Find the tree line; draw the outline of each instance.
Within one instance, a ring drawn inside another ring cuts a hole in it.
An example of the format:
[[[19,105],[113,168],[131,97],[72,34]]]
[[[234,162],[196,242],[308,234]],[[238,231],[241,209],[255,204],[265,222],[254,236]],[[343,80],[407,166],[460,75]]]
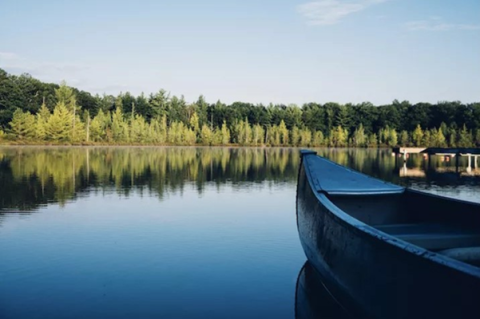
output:
[[[64,83],[59,85],[41,82],[27,74],[17,76],[0,69],[0,140],[4,140],[22,143],[91,144],[207,145],[296,146],[368,147],[389,146],[408,146],[467,147],[480,146],[480,103],[463,104],[459,102],[416,103],[394,101],[388,105],[375,106],[368,102],[357,104],[319,103],[307,103],[301,106],[293,105],[268,105],[237,102],[228,105],[221,102],[207,103],[202,95],[194,103],[188,103],[183,97],[171,96],[165,89],[149,95],[134,96],[128,92],[117,95],[94,95],[68,86]]]

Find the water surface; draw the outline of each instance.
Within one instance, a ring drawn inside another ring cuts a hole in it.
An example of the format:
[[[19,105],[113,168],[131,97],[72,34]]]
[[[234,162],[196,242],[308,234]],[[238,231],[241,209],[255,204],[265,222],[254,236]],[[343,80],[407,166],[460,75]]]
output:
[[[344,316],[321,289],[322,285],[305,276],[305,258],[299,242],[295,221],[295,189],[299,158],[297,149],[234,148],[165,148],[131,147],[78,148],[2,147],[0,155],[0,318],[293,318],[305,313],[295,295],[320,301],[318,309],[328,310],[329,317]],[[319,149],[319,153],[339,163],[392,182],[448,196],[480,202],[480,182],[473,162],[468,169],[468,158],[460,158],[458,169],[453,160],[433,157],[430,163],[420,156],[411,156],[405,164],[388,150],[343,149]],[[299,292],[297,281],[309,279],[309,285],[321,288]]]

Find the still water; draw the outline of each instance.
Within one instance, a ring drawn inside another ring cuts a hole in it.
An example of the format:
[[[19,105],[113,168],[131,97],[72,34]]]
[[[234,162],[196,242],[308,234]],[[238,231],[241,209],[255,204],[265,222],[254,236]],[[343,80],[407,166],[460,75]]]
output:
[[[305,259],[297,234],[295,216],[295,189],[299,158],[297,149],[213,148],[152,148],[144,147],[66,148],[4,147],[0,149],[0,318],[305,318],[319,316],[327,318],[347,318],[345,310],[331,298]],[[392,156],[390,150],[342,149],[319,149],[319,153],[339,163],[392,182],[447,196],[480,202],[480,170],[466,158],[461,158],[457,169],[454,161],[443,158],[432,158],[430,162],[414,154],[405,162]]]

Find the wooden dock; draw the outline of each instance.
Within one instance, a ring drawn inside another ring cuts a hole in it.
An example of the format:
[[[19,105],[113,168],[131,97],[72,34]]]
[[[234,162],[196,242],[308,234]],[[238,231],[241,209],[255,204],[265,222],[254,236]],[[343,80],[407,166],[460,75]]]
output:
[[[471,174],[472,168],[475,173],[478,167],[477,160],[480,156],[480,148],[438,148],[434,147],[430,148],[406,147],[395,147],[391,149],[395,155],[402,155],[405,163],[409,154],[413,154],[418,153],[424,154],[424,157],[428,158],[428,162],[430,167],[430,156],[447,156],[453,158],[455,158],[457,171],[459,164],[459,158],[463,156],[464,157],[468,157],[467,173]]]
[[[433,147],[429,148],[421,147],[395,147],[391,150],[396,154],[403,154],[401,155],[410,154],[421,153],[431,155],[441,155],[446,156],[444,155],[457,156],[480,156],[480,148],[437,148]]]

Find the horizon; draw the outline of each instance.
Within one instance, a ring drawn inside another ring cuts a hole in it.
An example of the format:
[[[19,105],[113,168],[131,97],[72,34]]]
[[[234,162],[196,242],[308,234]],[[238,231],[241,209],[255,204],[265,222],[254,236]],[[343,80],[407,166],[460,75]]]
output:
[[[115,95],[128,92],[136,97],[143,91],[147,96],[162,88],[176,96],[185,96],[185,100],[193,102],[202,94],[207,101],[221,101],[228,104],[239,102],[258,104],[294,104],[335,102],[340,104],[370,102],[375,105],[385,105],[397,100],[411,103],[449,101],[461,101],[466,104],[480,101],[480,62],[477,55],[480,51],[480,28],[476,14],[480,9],[480,3],[470,0],[459,3],[454,1],[372,0],[341,1],[337,0],[303,1],[245,1],[239,4],[229,4],[213,0],[200,4],[187,0],[170,4],[148,0],[135,4],[106,1],[99,3],[90,0],[79,3],[50,2],[45,4],[24,0],[3,2],[0,14],[0,67],[13,75],[27,73],[44,82],[59,83],[63,80],[70,86],[92,93]]]

